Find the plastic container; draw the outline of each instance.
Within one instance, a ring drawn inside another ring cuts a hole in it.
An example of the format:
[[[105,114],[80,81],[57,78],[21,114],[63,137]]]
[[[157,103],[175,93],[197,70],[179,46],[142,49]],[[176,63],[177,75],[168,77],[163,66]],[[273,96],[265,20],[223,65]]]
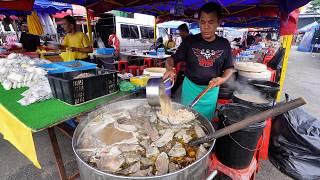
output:
[[[163,48],[158,48],[157,51],[157,56],[163,57],[165,54],[165,49]]]
[[[131,83],[137,86],[141,87],[145,87],[150,77],[148,76],[134,76],[136,77],[131,77],[130,80]]]
[[[113,93],[118,91],[117,76],[117,71],[111,71],[103,69],[93,69],[91,70],[86,70],[69,72],[56,74],[48,75],[48,78],[52,92],[54,97],[63,101],[69,104],[74,105],[80,104],[99,97]],[[84,78],[74,79],[77,76],[82,73],[91,73],[95,75],[93,76]]]
[[[43,64],[38,66],[40,67],[47,71],[49,73],[47,74],[52,74],[61,73],[74,71],[73,69],[66,67],[55,63],[52,63],[48,64]]]
[[[70,68],[74,71],[87,70],[92,69],[96,69],[97,67],[97,65],[93,63],[89,63],[84,61],[78,60],[74,60],[76,61],[62,62],[58,62],[55,64],[61,65],[65,67]]]
[[[113,55],[115,51],[115,49],[113,48],[97,48],[96,51],[97,54],[108,55]]]
[[[262,111],[270,109],[274,105],[274,101],[271,100],[266,98],[266,100],[269,102],[263,103],[258,103],[252,102],[248,100],[239,98],[238,96],[241,94],[249,94],[256,95],[252,93],[254,92],[244,92],[234,91],[233,94],[232,101],[235,103],[242,104],[246,106],[254,108]],[[260,96],[260,94],[255,94],[258,96]]]
[[[244,169],[249,166],[255,152],[259,147],[256,147],[259,139],[262,133],[265,126],[265,121],[253,124],[248,127],[217,139],[215,146],[215,154],[221,163],[231,168],[238,169]],[[238,122],[248,116],[255,114],[259,112],[259,110],[242,105],[238,104],[228,104],[221,107],[218,115],[220,120],[219,123],[219,129],[230,125]]]
[[[149,55],[156,56],[157,56],[157,51],[151,50],[153,51],[149,51]]]

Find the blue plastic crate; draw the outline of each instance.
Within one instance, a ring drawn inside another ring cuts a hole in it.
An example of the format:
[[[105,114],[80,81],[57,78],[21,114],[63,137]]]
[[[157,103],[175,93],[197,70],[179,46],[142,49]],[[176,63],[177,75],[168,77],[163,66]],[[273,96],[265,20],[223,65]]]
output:
[[[157,51],[151,51],[150,50],[149,55],[157,56]]]
[[[110,55],[112,55],[115,51],[115,49],[113,48],[97,48],[96,51],[97,54]]]
[[[97,65],[97,64],[85,62],[86,61],[76,60],[75,61],[63,62],[59,62],[55,63],[58,64],[64,67],[70,68],[74,71],[87,70],[92,69],[96,69]],[[76,63],[81,63],[81,66],[77,67],[71,67],[72,63],[73,64]]]
[[[74,71],[73,69],[66,67],[55,63],[52,63],[48,64],[43,64],[38,66],[44,69],[49,73],[47,74],[54,74],[68,72]]]

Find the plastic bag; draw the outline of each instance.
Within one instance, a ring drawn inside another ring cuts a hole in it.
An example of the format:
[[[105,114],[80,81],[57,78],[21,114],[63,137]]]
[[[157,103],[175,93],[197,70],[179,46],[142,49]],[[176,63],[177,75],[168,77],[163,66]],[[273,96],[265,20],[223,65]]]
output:
[[[320,121],[310,115],[301,108],[297,108],[281,115],[276,117],[272,123],[272,127],[269,150],[269,158],[272,164],[278,168],[282,172],[296,179],[320,179]]]
[[[105,45],[101,38],[99,37],[97,42],[98,48],[105,48]]]

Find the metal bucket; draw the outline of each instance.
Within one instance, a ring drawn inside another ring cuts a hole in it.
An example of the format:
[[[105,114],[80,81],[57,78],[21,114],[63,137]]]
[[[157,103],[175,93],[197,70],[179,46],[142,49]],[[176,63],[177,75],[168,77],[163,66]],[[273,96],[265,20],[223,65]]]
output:
[[[173,80],[171,84],[170,81],[170,79],[168,79],[164,81],[163,80],[162,78],[152,78],[148,80],[146,88],[146,94],[147,100],[150,106],[160,106],[160,91],[164,91],[169,90],[174,86],[174,82]]]
[[[135,179],[145,179],[168,180],[199,180],[206,179],[208,175],[209,156],[213,148],[215,141],[213,141],[207,153],[200,159],[188,166],[175,172],[159,176],[141,177],[137,177],[121,176],[112,174],[97,170],[90,166],[84,161],[80,157],[76,151],[77,143],[80,139],[80,135],[85,126],[95,117],[100,113],[99,109],[88,115],[86,119],[80,122],[75,131],[73,136],[72,143],[72,147],[76,157],[80,174],[80,178],[83,180],[112,180]],[[121,101],[107,105],[101,108],[109,110],[129,109],[134,108],[140,106],[147,105],[147,99],[133,99],[129,100]],[[208,133],[213,133],[214,129],[210,122],[203,116],[199,115],[198,119],[201,123]],[[173,103],[174,108],[183,108],[184,106],[177,103]]]

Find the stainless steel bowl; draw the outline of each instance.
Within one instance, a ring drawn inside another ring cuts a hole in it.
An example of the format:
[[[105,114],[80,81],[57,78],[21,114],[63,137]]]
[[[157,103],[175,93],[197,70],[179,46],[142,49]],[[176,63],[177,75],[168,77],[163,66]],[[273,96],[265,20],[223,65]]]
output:
[[[170,79],[163,80],[162,78],[150,78],[148,81],[146,88],[146,93],[147,101],[150,106],[160,106],[160,91],[164,91],[164,92],[169,89],[171,89],[174,85],[174,81]],[[170,80],[172,81],[172,82],[170,87],[165,87],[165,83]]]

